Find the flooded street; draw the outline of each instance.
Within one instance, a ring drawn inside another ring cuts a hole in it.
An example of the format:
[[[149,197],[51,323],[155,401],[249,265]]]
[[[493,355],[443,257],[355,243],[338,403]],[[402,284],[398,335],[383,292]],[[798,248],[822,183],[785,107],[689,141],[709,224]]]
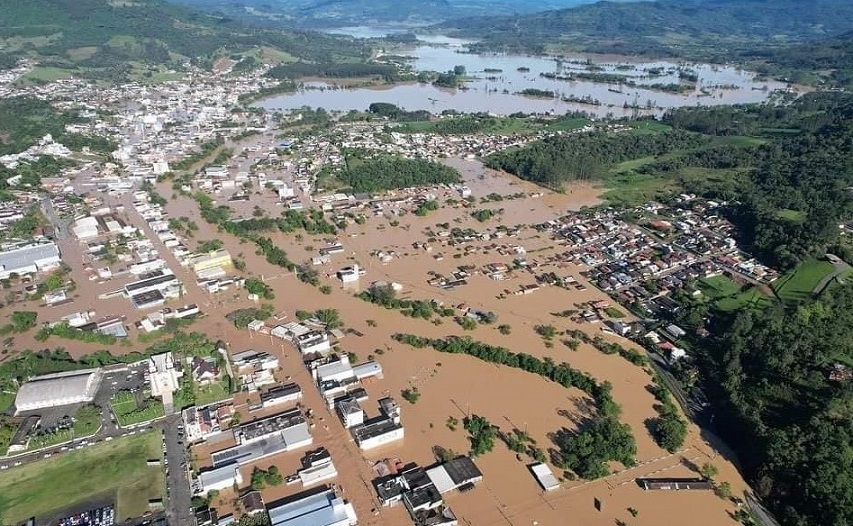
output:
[[[485,481],[470,493],[448,495],[448,502],[464,525],[519,524],[563,525],[570,514],[578,524],[608,525],[630,518],[633,525],[659,525],[676,513],[706,510],[693,521],[701,525],[726,524],[731,509],[710,492],[644,492],[632,480],[639,476],[692,476],[688,466],[713,460],[736,491],[744,486],[737,473],[693,429],[684,450],[673,456],[658,448],[646,430],[645,421],[656,416],[648,373],[616,356],[606,356],[585,344],[573,352],[558,342],[550,349],[532,329],[536,324],[553,324],[559,329],[577,328],[600,335],[599,325],[579,325],[549,313],[607,297],[580,277],[581,267],[570,265],[555,269],[588,285],[585,292],[546,287],[531,295],[505,295],[509,291],[533,282],[532,275],[520,270],[506,281],[494,281],[482,274],[472,276],[467,285],[448,291],[427,284],[431,273],[448,274],[460,265],[480,266],[494,262],[510,263],[512,258],[498,254],[495,245],[523,245],[531,262],[542,262],[558,249],[547,236],[525,227],[517,237],[477,241],[458,247],[433,242],[431,251],[413,247],[413,242],[427,242],[427,230],[440,230],[439,223],[491,232],[499,225],[533,224],[596,201],[597,190],[582,186],[560,195],[485,169],[479,163],[452,158],[446,161],[460,169],[476,198],[498,192],[508,200],[478,204],[468,208],[446,204],[427,216],[371,216],[364,225],[351,224],[338,238],[346,252],[333,256],[331,265],[320,267],[321,282],[334,288],[327,296],[255,254],[253,247],[216,231],[202,221],[193,202],[180,196],[166,206],[172,216],[186,215],[200,224],[196,239],[220,238],[230,252],[246,260],[248,274],[262,276],[275,292],[274,308],[293,317],[294,310],[337,309],[346,326],[364,335],[350,334],[338,342],[343,350],[354,353],[360,362],[370,357],[383,365],[384,378],[365,385],[370,399],[364,405],[369,417],[376,414],[375,399],[391,395],[401,401],[406,439],[365,453],[357,448],[335,414],[325,408],[298,353],[289,344],[223,324],[222,314],[252,303],[230,291],[204,304],[209,315],[191,327],[228,342],[233,353],[252,348],[273,353],[282,358],[280,376],[303,385],[306,405],[316,410],[315,445],[323,445],[331,451],[339,472],[337,481],[358,510],[361,524],[394,526],[409,523],[404,508],[380,508],[370,485],[372,463],[390,456],[425,465],[432,463],[434,446],[463,453],[469,450],[465,431],[448,429],[447,420],[473,414],[483,415],[503,430],[526,429],[544,451],[554,447],[553,433],[575,431],[591,414],[589,398],[577,389],[567,389],[524,371],[488,364],[473,358],[402,346],[390,338],[398,331],[437,338],[467,334],[477,340],[561,362],[613,384],[615,400],[622,406],[621,420],[631,425],[638,444],[638,466],[605,479],[587,483],[566,481],[564,489],[544,495],[524,463],[499,442],[491,453],[476,459]],[[401,298],[432,299],[448,305],[465,304],[498,313],[498,322],[467,332],[447,317],[438,325],[368,304],[352,295],[375,281],[392,281],[402,284]],[[269,233],[294,262],[306,261],[331,239],[321,236]],[[336,269],[358,262],[368,271],[358,285],[343,287],[334,276]],[[504,214],[482,224],[470,216],[472,208],[504,208]],[[297,469],[300,453],[287,453],[274,459],[284,473]],[[400,391],[415,386],[422,395],[416,405],[400,400]],[[293,494],[293,488],[283,486],[268,491],[271,497]],[[391,261],[383,264],[376,256],[377,250],[395,254]],[[510,324],[513,333],[504,336],[495,328],[499,324]],[[431,189],[443,203],[455,195]],[[594,497],[605,503],[601,512],[593,508]],[[636,519],[627,514],[628,506],[640,510]],[[508,198],[523,191],[526,197]],[[220,498],[227,510],[228,497]],[[187,279],[187,289],[197,286]]]

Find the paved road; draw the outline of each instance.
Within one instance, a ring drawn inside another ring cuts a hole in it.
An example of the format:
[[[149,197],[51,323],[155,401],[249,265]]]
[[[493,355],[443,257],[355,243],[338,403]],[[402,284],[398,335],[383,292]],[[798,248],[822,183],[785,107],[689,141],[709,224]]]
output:
[[[167,504],[166,515],[170,525],[181,526],[195,525],[195,519],[191,509],[191,501],[192,497],[188,472],[188,465],[187,450],[179,427],[181,423],[180,415],[173,415],[158,422],[156,426],[162,430],[166,449],[165,457],[166,461]]]

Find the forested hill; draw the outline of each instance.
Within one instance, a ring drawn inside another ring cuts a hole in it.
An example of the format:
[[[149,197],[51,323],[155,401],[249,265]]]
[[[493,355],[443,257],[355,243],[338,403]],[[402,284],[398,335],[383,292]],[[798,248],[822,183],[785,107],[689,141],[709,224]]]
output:
[[[515,50],[541,52],[550,49],[573,49],[579,51],[681,56],[723,61],[729,60],[737,53],[758,48],[769,48],[793,42],[834,37],[853,29],[853,2],[847,0],[718,0],[707,2],[692,0],[663,0],[654,2],[628,3],[600,2],[595,4],[516,17],[470,18],[446,24],[443,28],[459,36],[475,37],[481,41],[480,47],[493,50]]]
[[[805,43],[779,48],[760,48],[744,53],[742,58],[750,62],[750,66],[757,72],[775,76],[788,78],[794,82],[815,84],[821,82],[827,82],[832,86],[853,88],[853,31],[840,36],[822,41]]]
[[[596,0],[285,0],[275,1],[261,0],[169,0],[178,4],[190,6],[204,11],[217,12],[256,23],[286,27],[302,27],[323,28],[327,27],[404,25],[411,27],[427,25],[457,18],[476,16],[514,15],[544,11],[591,3]]]
[[[222,51],[233,52],[263,46],[306,60],[323,62],[346,56],[367,57],[369,52],[350,39],[306,32],[262,29],[250,27],[237,22],[165,3],[160,0],[135,0],[131,2],[114,2],[107,0],[28,0],[4,2],[0,23],[0,54],[16,56],[33,56],[48,57],[58,67],[98,68],[113,67],[131,61],[162,64],[179,63],[184,59],[210,58],[213,54]]]

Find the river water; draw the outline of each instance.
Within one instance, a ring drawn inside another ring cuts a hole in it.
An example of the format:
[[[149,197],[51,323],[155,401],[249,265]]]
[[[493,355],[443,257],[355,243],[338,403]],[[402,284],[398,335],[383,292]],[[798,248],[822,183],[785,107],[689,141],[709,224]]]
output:
[[[408,110],[426,110],[436,113],[451,109],[466,112],[489,112],[500,116],[517,112],[563,114],[570,111],[583,111],[600,117],[660,114],[670,107],[764,102],[776,90],[787,89],[787,84],[757,79],[754,73],[723,65],[633,60],[629,58],[586,55],[568,55],[561,58],[504,54],[473,54],[465,52],[465,41],[435,35],[419,37],[425,42],[405,52],[413,59],[409,62],[415,71],[450,71],[456,66],[463,66],[469,79],[462,89],[438,88],[430,84],[412,83],[374,88],[343,88],[322,82],[307,83],[296,93],[275,96],[257,103],[262,107],[275,110],[286,110],[307,106],[339,111],[364,110],[373,102],[389,102]],[[375,36],[390,32],[392,28],[359,28],[338,29],[338,31],[360,37]],[[520,93],[528,88],[550,92],[553,96],[531,96]],[[676,93],[659,88],[674,85],[684,86],[684,91]],[[695,75],[695,82],[679,79]],[[619,76],[612,79],[601,79],[601,75]],[[595,74],[598,78],[578,78]]]

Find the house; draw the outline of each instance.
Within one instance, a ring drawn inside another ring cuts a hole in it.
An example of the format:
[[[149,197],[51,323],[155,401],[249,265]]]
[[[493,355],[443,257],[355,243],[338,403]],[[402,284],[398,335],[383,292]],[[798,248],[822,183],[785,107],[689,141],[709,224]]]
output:
[[[546,491],[552,491],[558,489],[560,486],[558,479],[554,476],[550,468],[545,463],[535,463],[529,467],[532,473],[533,473],[541,487]]]
[[[457,489],[470,485],[472,486],[483,480],[483,474],[472,461],[470,457],[464,456],[460,456],[449,461],[425,470],[428,477],[441,495]]]
[[[296,344],[300,351],[304,355],[313,354],[317,353],[322,354],[326,353],[331,350],[331,345],[329,339],[328,334],[322,331],[312,331],[296,336]]]
[[[676,339],[682,338],[686,336],[686,332],[682,329],[674,324],[669,324],[664,330],[671,336]]]
[[[353,435],[361,450],[370,450],[404,438],[404,428],[399,422],[395,422],[394,419],[386,417],[381,417],[371,420],[353,429]]]
[[[235,484],[239,486],[244,482],[237,462],[231,462],[231,463],[212,468],[208,470],[204,470],[199,473],[197,481],[198,482],[197,491],[198,494],[205,494],[213,490],[221,490],[233,487]]]
[[[322,447],[314,451],[307,452],[301,461],[303,466],[297,473],[303,487],[308,487],[336,477],[338,473],[332,461],[331,455],[326,449]]]
[[[853,369],[850,368],[842,364],[836,363],[832,367],[829,371],[828,375],[828,379],[832,381],[848,381],[853,378]]]
[[[274,387],[265,392],[260,395],[262,406],[265,408],[280,404],[298,401],[302,396],[302,391],[299,385],[295,383],[286,384]]]
[[[357,264],[353,264],[355,265],[345,267],[341,269],[337,273],[337,277],[344,283],[353,283],[358,281],[360,277],[364,272]]]
[[[363,424],[364,422],[364,412],[356,399],[349,397],[342,399],[336,403],[336,408],[344,427],[348,429]]]
[[[195,511],[195,521],[198,526],[214,526],[218,524],[218,517],[215,509],[209,508],[201,508]]]
[[[249,515],[253,515],[266,512],[266,508],[261,493],[253,490],[240,497],[240,499],[244,512]]]
[[[191,367],[194,381],[202,385],[206,385],[214,381],[219,375],[219,369],[215,360],[210,358],[193,357],[191,363]]]

